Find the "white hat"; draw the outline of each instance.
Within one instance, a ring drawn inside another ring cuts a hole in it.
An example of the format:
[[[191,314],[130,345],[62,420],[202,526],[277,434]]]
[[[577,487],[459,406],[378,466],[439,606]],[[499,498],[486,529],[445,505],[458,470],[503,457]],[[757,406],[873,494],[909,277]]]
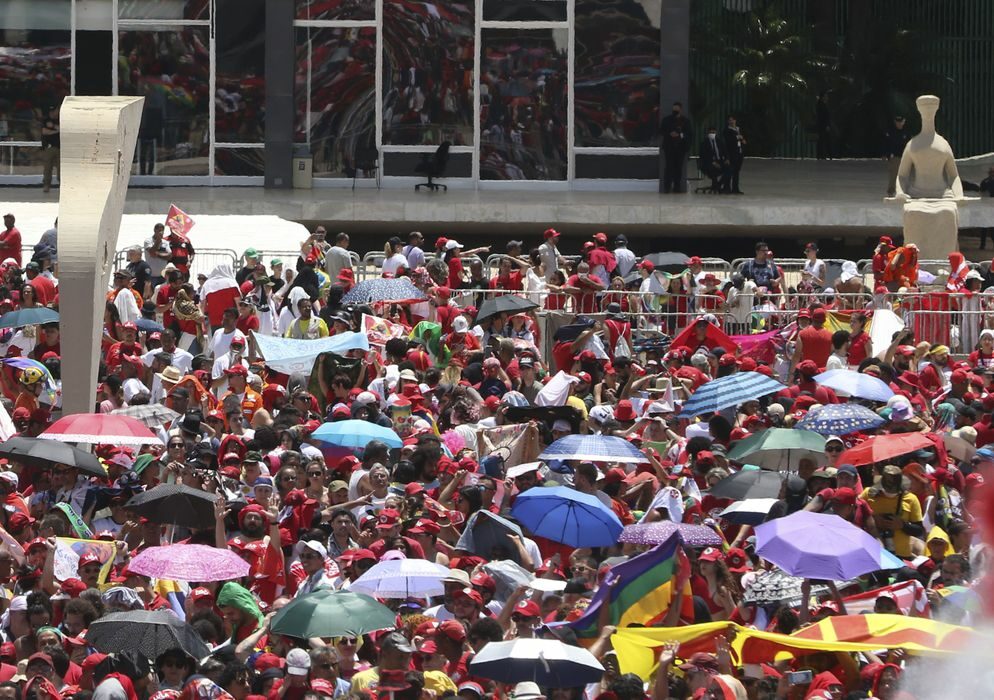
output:
[[[295,553],[299,556],[305,547],[319,554],[323,559],[327,559],[327,551],[324,545],[320,542],[316,540],[303,540],[297,542],[294,547]]]
[[[847,261],[842,264],[840,278],[842,282],[846,282],[858,276],[858,273],[856,263],[852,261]]]
[[[455,333],[465,333],[469,328],[469,324],[467,319],[463,316],[459,314],[452,322],[452,331]]]
[[[524,474],[535,471],[538,471],[541,466],[541,462],[537,461],[516,465],[506,470],[506,477],[513,479]]]
[[[366,405],[374,403],[377,401],[376,397],[373,393],[368,391],[365,391],[358,394],[354,400],[354,404],[358,406]]]
[[[530,681],[524,681],[518,683],[511,694],[512,700],[539,700],[546,697],[542,693],[537,683]]]
[[[303,676],[307,676],[311,665],[311,660],[309,654],[303,649],[296,648],[291,650],[286,654],[287,670],[288,675]]]
[[[588,416],[590,420],[592,420],[598,424],[603,424],[606,420],[613,419],[613,411],[610,406],[601,404],[592,407],[589,411]]]
[[[9,483],[13,486],[15,490],[19,488],[19,479],[18,475],[14,472],[10,471],[4,471],[0,473],[0,479],[1,479]]]
[[[445,245],[445,249],[447,250],[460,249],[464,247],[457,241],[453,239],[449,239]]]
[[[528,587],[534,590],[546,592],[562,591],[566,586],[566,581],[561,579],[535,578],[528,583]]]

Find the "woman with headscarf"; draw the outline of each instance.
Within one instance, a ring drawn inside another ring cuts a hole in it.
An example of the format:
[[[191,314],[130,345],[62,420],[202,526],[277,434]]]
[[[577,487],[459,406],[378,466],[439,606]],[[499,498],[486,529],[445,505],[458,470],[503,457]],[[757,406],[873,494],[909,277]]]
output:
[[[237,302],[241,297],[240,289],[231,265],[223,262],[214,268],[200,289],[200,295],[210,326],[216,328],[221,326],[223,314],[226,309],[235,307]]]
[[[279,337],[284,337],[287,331],[291,326],[299,317],[299,312],[298,305],[300,301],[308,297],[306,290],[298,285],[290,289],[279,316],[277,324],[277,330],[276,335]]]

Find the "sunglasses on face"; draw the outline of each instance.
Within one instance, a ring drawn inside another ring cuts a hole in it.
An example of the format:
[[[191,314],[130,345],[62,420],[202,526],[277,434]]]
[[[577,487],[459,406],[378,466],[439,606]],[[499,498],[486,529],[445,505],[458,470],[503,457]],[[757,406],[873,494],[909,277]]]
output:
[[[834,445],[825,448],[826,453],[827,452],[840,452],[840,454],[843,450],[844,449],[840,446],[836,446]]]
[[[319,472],[309,472],[308,471],[307,476],[313,478],[319,478],[323,476],[323,473],[318,471]]]
[[[299,559],[314,559],[321,558],[319,554],[315,552],[304,552],[299,555]]]
[[[347,637],[339,639],[339,644],[343,646],[353,646],[357,643],[357,639],[353,637]]]

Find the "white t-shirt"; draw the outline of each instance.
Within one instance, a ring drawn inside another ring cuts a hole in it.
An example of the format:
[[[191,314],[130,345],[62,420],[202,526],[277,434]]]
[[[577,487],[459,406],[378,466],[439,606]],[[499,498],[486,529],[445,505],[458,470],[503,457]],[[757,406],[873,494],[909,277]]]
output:
[[[223,328],[219,328],[213,335],[212,339],[211,348],[212,355],[217,358],[228,353],[232,339],[235,337],[239,337],[245,340],[245,336],[240,330],[236,329],[230,333],[225,332]]]
[[[407,267],[408,263],[408,259],[401,253],[396,253],[387,258],[384,259],[382,266],[382,272],[384,276],[389,275],[395,275],[397,271],[400,267]]]
[[[177,347],[172,353],[166,353],[172,355],[172,360],[171,365],[178,368],[184,375],[189,373],[192,367],[192,363],[193,355],[187,351]],[[153,349],[142,355],[143,362],[147,367],[151,367],[155,356],[161,352],[167,352],[160,349]]]
[[[849,365],[845,357],[841,357],[833,352],[828,358],[825,367],[826,371],[836,369],[847,369]]]
[[[165,266],[168,264],[168,259],[151,255],[147,252],[154,246],[154,238],[149,238],[144,241],[144,256],[153,277],[161,277]],[[164,238],[158,246],[158,252],[171,253],[171,247]]]
[[[635,254],[626,247],[620,247],[613,250],[617,265],[615,274],[624,277],[628,275],[635,266],[636,258]]]
[[[126,402],[130,403],[134,396],[140,393],[150,393],[149,389],[137,378],[129,378],[122,383],[122,388]]]

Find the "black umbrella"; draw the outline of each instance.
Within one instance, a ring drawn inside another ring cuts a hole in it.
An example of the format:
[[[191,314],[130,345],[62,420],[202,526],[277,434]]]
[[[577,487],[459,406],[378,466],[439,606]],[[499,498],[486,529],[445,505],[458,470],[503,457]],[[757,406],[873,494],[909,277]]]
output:
[[[524,536],[520,527],[504,518],[485,510],[480,510],[473,514],[467,523],[455,547],[457,549],[471,552],[489,560],[493,558],[494,547],[503,547],[507,552],[507,556],[516,563],[520,563],[520,558],[516,548],[508,535]]]
[[[0,455],[25,466],[42,467],[50,467],[53,463],[64,464],[86,473],[106,478],[107,473],[96,456],[73,445],[54,440],[44,440],[28,437],[12,437],[0,445]]]
[[[194,529],[205,529],[212,528],[215,522],[214,509],[216,496],[179,484],[160,484],[152,489],[135,495],[125,504],[127,508],[155,523],[176,525]]]
[[[676,252],[663,252],[661,253],[655,253],[644,257],[644,260],[648,260],[654,265],[656,270],[660,270],[669,273],[680,273],[687,269],[689,261],[688,256],[682,253]]]
[[[709,492],[713,497],[740,500],[760,498],[779,498],[782,481],[780,474],[776,472],[761,470],[742,470],[727,477],[716,483]]]
[[[481,305],[478,311],[476,320],[479,322],[486,319],[503,313],[514,314],[537,308],[537,304],[525,298],[511,294],[505,294],[497,297],[485,300]]]
[[[137,610],[107,614],[91,624],[86,633],[86,642],[101,652],[108,653],[133,650],[153,660],[170,649],[180,648],[196,659],[201,659],[211,653],[209,648],[192,626],[181,620],[169,610],[150,611]]]

